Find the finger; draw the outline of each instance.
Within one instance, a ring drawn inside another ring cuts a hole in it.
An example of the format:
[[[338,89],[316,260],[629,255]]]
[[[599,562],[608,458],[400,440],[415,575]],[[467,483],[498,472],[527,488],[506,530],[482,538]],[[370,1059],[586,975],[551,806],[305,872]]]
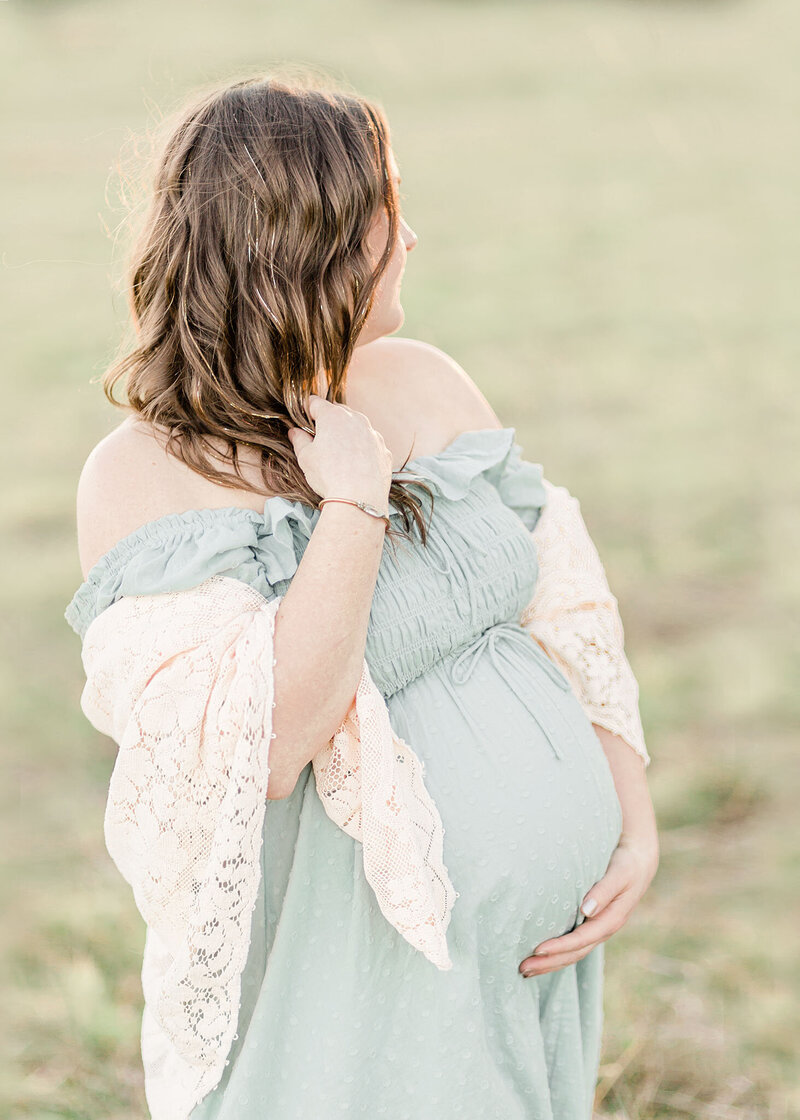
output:
[[[635,900],[631,897],[626,898],[625,893],[629,885],[627,877],[618,873],[607,873],[591,890],[584,900],[583,909],[587,899],[599,900],[597,908],[575,929],[556,938],[548,939],[534,949],[534,956],[543,956],[580,947],[595,938],[597,929],[605,930],[617,911],[612,914],[610,908],[612,903],[621,900],[626,902],[628,914],[635,907]],[[616,889],[616,894],[611,893]]]
[[[626,868],[617,868],[612,866],[600,880],[592,886],[582,901],[580,908],[585,917],[597,917],[609,903],[632,885],[632,876],[630,870]]]
[[[294,451],[296,455],[313,441],[312,435],[297,427],[290,427],[287,433]]]
[[[311,393],[308,398],[308,404],[307,409],[312,419],[316,420],[319,413],[325,408],[330,407],[333,402],[329,402],[323,397],[317,394]]]
[[[540,959],[533,958],[539,962],[534,965],[527,965],[519,970],[522,976],[527,979],[536,976],[560,970],[584,958],[602,942],[599,941],[585,947],[581,950]]]
[[[603,942],[604,938],[599,937],[577,949],[561,952],[555,952],[546,956],[535,956],[528,958],[521,963],[518,970],[522,975],[540,974],[562,968],[586,955]]]
[[[604,928],[593,927],[590,932],[582,932],[580,936],[569,934],[564,937],[564,945],[549,943],[551,947],[546,951],[539,952],[538,946],[534,954],[524,959],[519,966],[520,971],[526,971],[530,969],[537,968],[541,965],[547,966],[553,961],[559,962],[562,958],[573,953],[587,951],[602,941],[606,940],[617,930],[609,924]]]
[[[605,908],[602,916],[586,920],[574,930],[560,936],[541,943],[535,950],[533,954],[521,962],[520,968],[529,966],[541,959],[562,953],[582,949],[601,940],[605,940],[618,930],[635,907],[621,897]]]

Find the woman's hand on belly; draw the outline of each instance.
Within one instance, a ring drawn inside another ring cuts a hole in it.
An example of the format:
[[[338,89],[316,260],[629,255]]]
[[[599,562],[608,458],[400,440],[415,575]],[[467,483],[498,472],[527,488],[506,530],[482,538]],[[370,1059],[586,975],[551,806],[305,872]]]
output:
[[[520,965],[520,970],[526,977],[538,975],[565,967],[581,959],[600,943],[607,940],[625,924],[655,874],[655,866],[648,848],[637,847],[622,837],[611,857],[606,874],[592,888],[587,897],[597,901],[597,907],[580,926],[568,933],[541,943],[534,951],[535,955],[524,959]]]
[[[595,724],[595,728],[609,763],[623,814],[622,834],[602,878],[589,891],[580,906],[587,920],[570,932],[543,942],[533,950],[534,955],[524,958],[518,969],[526,978],[563,968],[581,959],[600,943],[607,940],[625,924],[655,875],[659,858],[657,827],[641,757],[620,737]]]

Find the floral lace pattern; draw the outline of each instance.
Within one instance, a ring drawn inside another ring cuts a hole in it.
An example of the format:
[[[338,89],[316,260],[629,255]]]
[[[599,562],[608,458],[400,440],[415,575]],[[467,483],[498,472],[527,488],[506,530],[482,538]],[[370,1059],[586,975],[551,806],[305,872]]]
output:
[[[235,1028],[240,975],[246,961],[251,915],[259,884],[258,872],[268,776],[268,743],[271,732],[273,627],[277,606],[235,580],[215,578],[191,591],[122,598],[97,617],[87,632],[81,654],[87,678],[81,697],[82,710],[94,726],[120,744],[109,787],[104,823],[107,850],[130,886],[148,929],[142,976],[146,1004],[142,1040],[145,1062],[148,1099],[153,1117],[177,1120],[218,1083]]]

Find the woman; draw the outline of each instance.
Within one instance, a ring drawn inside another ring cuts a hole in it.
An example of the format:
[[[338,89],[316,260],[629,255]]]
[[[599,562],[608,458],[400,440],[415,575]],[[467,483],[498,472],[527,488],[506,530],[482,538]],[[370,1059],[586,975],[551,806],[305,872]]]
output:
[[[399,282],[416,237],[398,211],[399,172],[382,112],[358,96],[259,78],[212,90],[187,107],[167,139],[157,171],[151,210],[133,260],[130,295],[138,345],[103,380],[107,397],[124,374],[130,415],[88,456],[78,487],[78,532],[83,581],[65,615],[84,641],[85,712],[122,744],[109,800],[106,839],[149,925],[143,1045],[148,1101],[155,1120],[306,1120],[362,1115],[400,1120],[589,1120],[600,1053],[603,942],[624,923],[656,872],[657,844],[635,683],[623,652],[621,622],[573,497],[541,476],[460,366],[430,345],[388,337],[403,324]],[[251,780],[267,799],[257,845],[229,840],[242,816],[235,800]],[[424,880],[388,867],[399,851],[418,863],[440,911],[417,925],[402,922]],[[218,918],[237,862],[250,869],[234,922]],[[229,973],[241,995],[234,1019],[210,994],[215,970]],[[212,889],[195,869],[216,858]],[[224,744],[245,739],[251,749],[225,755]],[[192,797],[179,826],[172,808]],[[227,931],[209,952],[208,930]]]

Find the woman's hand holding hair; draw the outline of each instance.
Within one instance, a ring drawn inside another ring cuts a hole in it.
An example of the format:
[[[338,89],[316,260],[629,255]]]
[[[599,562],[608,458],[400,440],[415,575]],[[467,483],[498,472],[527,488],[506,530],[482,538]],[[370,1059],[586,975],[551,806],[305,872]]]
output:
[[[308,410],[316,428],[313,436],[301,428],[291,427],[288,432],[298,463],[312,490],[322,498],[331,497],[349,498],[367,502],[385,511],[392,479],[392,455],[379,432],[374,429],[366,415],[341,403],[328,401],[315,394],[310,394]]]

